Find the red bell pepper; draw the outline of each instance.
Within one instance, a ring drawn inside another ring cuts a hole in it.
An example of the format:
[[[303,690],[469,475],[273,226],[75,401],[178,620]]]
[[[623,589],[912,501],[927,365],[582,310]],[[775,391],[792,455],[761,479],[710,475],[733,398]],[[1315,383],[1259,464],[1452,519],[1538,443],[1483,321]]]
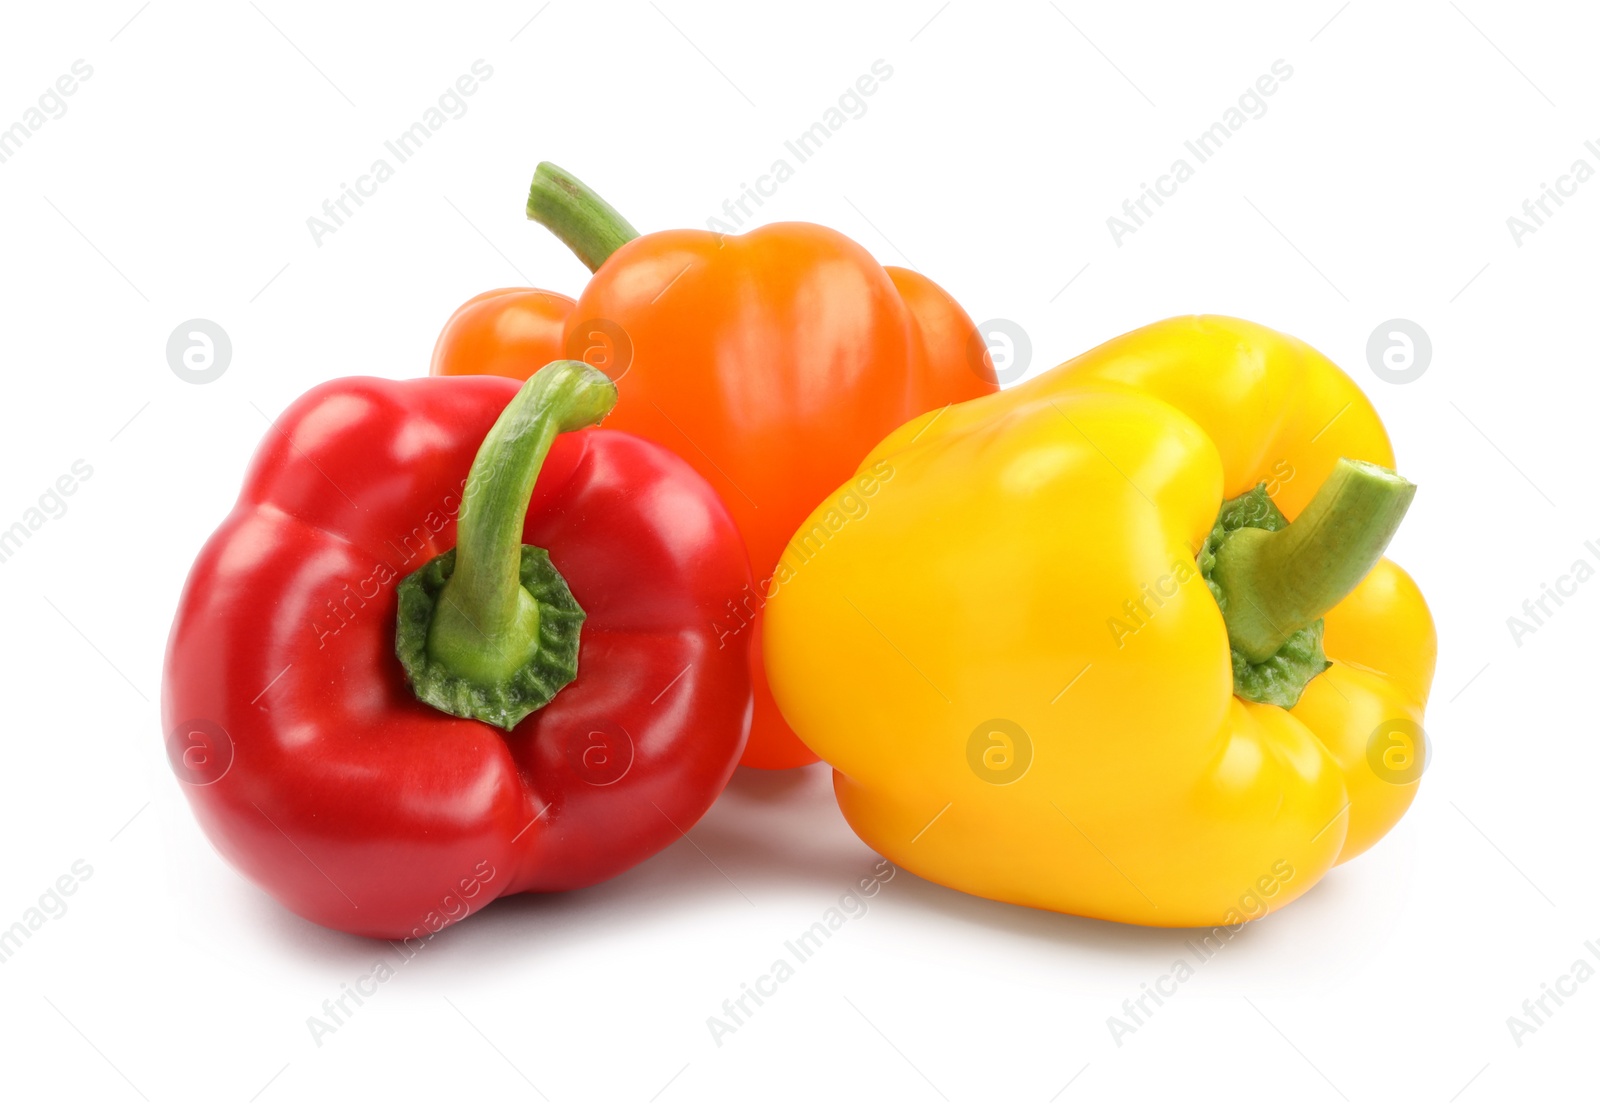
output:
[[[332,928],[375,937],[424,938],[505,894],[579,888],[618,874],[677,839],[705,812],[730,777],[747,737],[753,702],[745,650],[720,648],[713,614],[752,580],[735,524],[710,485],[668,450],[626,434],[591,428],[615,402],[616,387],[596,369],[569,360],[551,364],[523,385],[497,377],[338,380],[311,390],[280,418],[258,452],[236,507],[198,557],[184,591],[168,645],[162,706],[172,762],[201,824],[226,858],[295,913]]]

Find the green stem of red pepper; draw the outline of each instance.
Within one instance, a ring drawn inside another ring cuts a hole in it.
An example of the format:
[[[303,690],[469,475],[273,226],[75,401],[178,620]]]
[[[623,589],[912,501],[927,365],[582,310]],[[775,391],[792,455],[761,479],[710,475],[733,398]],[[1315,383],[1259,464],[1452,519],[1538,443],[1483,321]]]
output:
[[[1389,469],[1367,462],[1342,459],[1295,522],[1275,530],[1243,526],[1227,534],[1218,547],[1211,581],[1220,591],[1231,647],[1252,663],[1263,663],[1276,655],[1292,635],[1312,625],[1354,589],[1378,561],[1400,525],[1417,488]]]
[[[593,272],[598,270],[608,257],[624,244],[640,236],[624,217],[580,180],[550,162],[543,162],[538,165],[531,185],[526,209],[528,218],[547,227]]]
[[[613,408],[617,395],[615,384],[601,372],[580,361],[556,361],[539,370],[520,389],[484,439],[468,475],[457,526],[457,546],[402,581],[395,647],[418,698],[445,712],[479,719],[508,729],[548,701],[576,675],[578,634],[584,615],[544,550],[521,544],[527,508],[540,468],[557,435],[598,423]]]

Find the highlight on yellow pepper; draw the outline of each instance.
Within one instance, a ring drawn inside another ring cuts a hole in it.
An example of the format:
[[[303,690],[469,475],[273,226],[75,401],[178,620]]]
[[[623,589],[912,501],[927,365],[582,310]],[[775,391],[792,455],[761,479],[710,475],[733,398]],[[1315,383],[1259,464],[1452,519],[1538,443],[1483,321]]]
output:
[[[1205,316],[1168,319],[1121,336],[1015,388],[921,415],[889,435],[795,533],[766,606],[765,662],[778,705],[803,742],[832,766],[839,807],[860,838],[896,864],[935,882],[989,899],[1157,927],[1235,925],[1281,907],[1384,836],[1412,803],[1425,759],[1423,713],[1436,661],[1435,627],[1418,587],[1383,554],[1416,489],[1396,474],[1389,438],[1367,398],[1332,362],[1301,341],[1240,319]]]

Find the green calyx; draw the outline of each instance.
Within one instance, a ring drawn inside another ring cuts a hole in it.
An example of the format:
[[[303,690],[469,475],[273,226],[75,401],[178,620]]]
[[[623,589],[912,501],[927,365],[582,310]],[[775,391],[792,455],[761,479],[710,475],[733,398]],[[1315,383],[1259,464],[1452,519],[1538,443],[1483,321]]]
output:
[[[408,577],[400,584],[396,650],[417,698],[451,715],[478,719],[508,730],[550,700],[576,677],[580,629],[586,617],[544,549],[523,545],[519,553],[519,586],[528,593],[536,609],[536,648],[516,650],[526,659],[505,677],[482,679],[453,674],[448,664],[434,660],[428,651],[429,630],[435,619],[440,599],[456,566],[456,550],[442,554]]]
[[[542,463],[557,435],[598,423],[616,402],[616,386],[603,373],[579,361],[554,361],[525,383],[488,432],[471,468],[457,522],[458,547],[432,560],[399,584],[396,652],[418,699],[450,715],[477,719],[508,730],[545,704],[576,677],[580,631],[585,615],[545,550],[520,543],[528,503]]]
[[[1229,637],[1235,693],[1246,700],[1289,708],[1295,706],[1309,681],[1330,666],[1323,649],[1323,615],[1340,601],[1370,572],[1395,534],[1417,488],[1388,469],[1367,462],[1342,459],[1292,526],[1279,512],[1262,485],[1224,503],[1196,561],[1222,612]]]
[[[549,162],[540,162],[530,188],[526,209],[527,217],[551,230],[593,273],[620,247],[640,235],[626,219],[590,188],[571,174]]]

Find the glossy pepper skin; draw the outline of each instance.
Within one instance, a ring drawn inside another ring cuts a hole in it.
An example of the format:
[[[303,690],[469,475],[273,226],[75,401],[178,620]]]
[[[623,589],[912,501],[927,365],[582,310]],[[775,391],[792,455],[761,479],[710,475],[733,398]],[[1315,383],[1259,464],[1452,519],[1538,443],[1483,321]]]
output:
[[[523,381],[537,369],[564,356],[565,327],[576,301],[559,293],[532,288],[499,288],[474,296],[455,311],[438,337],[432,358],[431,375],[489,374]]]
[[[1291,709],[1235,695],[1228,623],[1195,562],[1224,502],[1263,484],[1290,526],[1347,458],[1392,467],[1390,443],[1370,404],[1340,369],[1302,342],[1250,323],[1222,317],[1174,318],[1122,336],[1011,390],[908,422],[863,460],[859,477],[822,502],[797,535],[829,533],[769,602],[765,662],[778,703],[797,732],[834,769],[839,806],[858,835],[889,859],[933,881],[995,900],[1157,927],[1236,924],[1281,907],[1383,836],[1410,806],[1424,759],[1421,724],[1435,661],[1435,627],[1418,588],[1397,565],[1382,559],[1323,619],[1328,670],[1311,678]]]
[[[709,612],[749,579],[748,563],[732,520],[712,489],[670,451],[626,434],[595,428],[557,436],[539,468],[520,539],[546,550],[587,617],[578,633],[577,678],[510,731],[445,713],[417,699],[397,656],[397,585],[433,557],[457,545],[464,487],[481,442],[520,388],[511,380],[483,377],[395,382],[361,377],[330,382],[306,394],[276,421],[253,462],[236,506],[204,548],[191,571],[169,640],[163,691],[164,723],[184,790],[211,841],[239,870],[299,915],[331,928],[373,937],[424,938],[503,895],[584,887],[623,871],[677,839],[705,812],[731,775],[747,734],[751,702],[744,655],[719,647]]]
[[[808,223],[778,223],[739,236],[699,230],[670,230],[640,236],[583,185],[553,166],[541,165],[528,208],[596,270],[568,317],[563,347],[615,377],[621,397],[607,424],[677,451],[721,493],[745,538],[757,580],[752,590],[724,594],[716,624],[728,647],[751,646],[758,658],[766,598],[783,580],[780,556],[796,527],[820,498],[847,477],[873,443],[914,415],[996,391],[993,368],[971,319],[947,293],[919,273],[878,264],[864,248],[835,230]],[[744,764],[783,769],[816,761],[775,708],[759,658],[754,662],[755,716]],[[508,358],[459,342],[451,322],[434,361],[435,373],[481,371]]]

